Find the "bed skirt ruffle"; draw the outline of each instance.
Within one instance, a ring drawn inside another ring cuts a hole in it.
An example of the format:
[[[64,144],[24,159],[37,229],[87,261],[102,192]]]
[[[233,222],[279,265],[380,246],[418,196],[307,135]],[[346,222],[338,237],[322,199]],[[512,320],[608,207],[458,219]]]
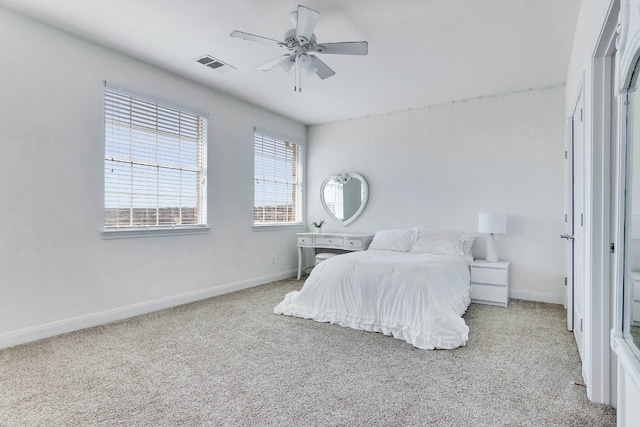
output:
[[[417,348],[426,350],[441,349],[453,349],[461,346],[465,346],[468,339],[469,329],[463,320],[457,328],[451,328],[449,324],[445,327],[450,331],[446,334],[432,334],[429,328],[424,332],[410,326],[401,324],[395,321],[369,318],[356,315],[326,310],[314,310],[309,307],[297,304],[295,300],[300,291],[293,291],[285,295],[285,299],[274,308],[274,313],[313,320],[319,322],[335,324],[357,330],[380,333],[405,341]],[[453,304],[453,308],[459,316],[463,315],[470,304],[470,290],[461,295]],[[436,317],[434,322],[445,321]],[[442,325],[433,325],[441,330]]]

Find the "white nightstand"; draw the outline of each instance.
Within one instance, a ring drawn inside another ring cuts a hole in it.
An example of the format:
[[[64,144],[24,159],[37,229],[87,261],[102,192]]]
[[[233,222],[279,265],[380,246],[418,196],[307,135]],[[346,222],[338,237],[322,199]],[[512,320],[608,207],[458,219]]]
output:
[[[509,267],[510,263],[506,261],[490,262],[482,260],[476,260],[471,263],[471,298],[472,302],[495,305],[507,306],[509,298]]]

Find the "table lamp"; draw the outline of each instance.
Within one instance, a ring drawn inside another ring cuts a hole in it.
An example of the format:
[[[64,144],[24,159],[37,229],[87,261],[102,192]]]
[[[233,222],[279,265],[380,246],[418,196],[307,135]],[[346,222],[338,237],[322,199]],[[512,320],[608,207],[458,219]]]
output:
[[[498,259],[494,234],[506,234],[506,214],[502,213],[479,213],[478,228],[478,233],[487,233],[491,235],[486,241],[486,262],[497,262]]]

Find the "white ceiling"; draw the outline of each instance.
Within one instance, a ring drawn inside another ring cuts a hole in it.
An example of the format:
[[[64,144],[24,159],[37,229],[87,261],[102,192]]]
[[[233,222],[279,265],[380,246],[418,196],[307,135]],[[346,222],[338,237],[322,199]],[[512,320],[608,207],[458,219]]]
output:
[[[0,5],[191,79],[223,92],[307,124],[313,124],[395,111],[490,95],[564,84],[581,0],[180,0],[1,0]],[[289,15],[300,4],[318,10],[320,17],[315,32],[319,43],[367,40],[370,53],[366,56],[319,55],[337,74],[323,81],[316,76],[303,77],[301,93],[293,93],[294,73],[288,75],[278,67],[267,72],[255,71],[256,67],[285,52],[282,48],[229,37],[232,30],[239,30],[279,40],[291,26]],[[226,73],[220,73],[193,61],[204,54],[208,54],[238,68]]]

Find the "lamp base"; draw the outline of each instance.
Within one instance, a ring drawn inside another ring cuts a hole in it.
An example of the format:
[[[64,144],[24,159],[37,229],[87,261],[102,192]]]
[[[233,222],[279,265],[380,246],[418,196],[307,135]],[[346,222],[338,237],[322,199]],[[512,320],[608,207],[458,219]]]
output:
[[[489,262],[497,262],[498,260],[496,244],[493,234],[491,234],[489,239],[486,240],[486,261]]]

